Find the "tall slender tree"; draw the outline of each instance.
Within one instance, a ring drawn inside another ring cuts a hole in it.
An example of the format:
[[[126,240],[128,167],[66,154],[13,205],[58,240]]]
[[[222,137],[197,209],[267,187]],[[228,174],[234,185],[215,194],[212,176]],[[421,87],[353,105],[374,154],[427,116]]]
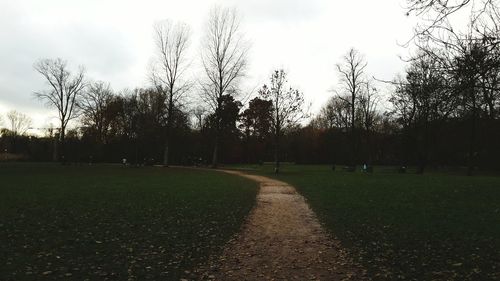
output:
[[[186,24],[180,23],[174,23],[169,20],[155,23],[154,30],[154,34],[156,46],[156,59],[151,72],[151,80],[159,92],[165,95],[167,105],[166,132],[163,162],[163,166],[167,166],[171,163],[169,158],[174,117],[174,112],[181,98],[189,89],[191,84],[185,79],[184,75],[188,65],[187,51],[189,43],[190,33],[190,29]]]
[[[365,89],[358,98],[359,115],[360,123],[363,129],[364,133],[364,137],[365,151],[368,153],[365,157],[365,164],[372,165],[373,156],[372,147],[372,133],[377,120],[379,116],[377,109],[379,98],[377,88],[374,86],[372,81],[367,81],[365,84]]]
[[[356,164],[357,158],[356,142],[357,142],[355,129],[356,109],[356,102],[358,97],[365,88],[366,83],[365,72],[367,64],[361,54],[356,49],[352,48],[343,57],[341,63],[337,64],[337,69],[340,75],[340,81],[341,93],[349,95],[349,99],[345,101],[350,105],[350,139],[351,149],[350,153],[351,157],[351,167],[354,168]]]
[[[202,85],[202,98],[209,104],[215,115],[215,129],[214,144],[212,160],[212,167],[217,167],[221,130],[221,109],[224,95],[235,95],[238,91],[238,81],[245,73],[247,65],[247,55],[249,46],[245,39],[240,27],[240,23],[237,12],[231,9],[223,9],[219,7],[215,7],[211,11],[206,27],[206,31],[203,43],[202,56],[202,61],[206,76],[206,80]]]
[[[259,91],[259,95],[264,99],[272,102],[272,127],[275,143],[275,173],[279,173],[280,167],[280,158],[281,138],[284,132],[289,129],[298,124],[299,121],[306,117],[306,114],[304,108],[304,98],[303,93],[298,90],[288,86],[287,73],[282,69],[273,72],[270,79],[270,86],[264,85]]]

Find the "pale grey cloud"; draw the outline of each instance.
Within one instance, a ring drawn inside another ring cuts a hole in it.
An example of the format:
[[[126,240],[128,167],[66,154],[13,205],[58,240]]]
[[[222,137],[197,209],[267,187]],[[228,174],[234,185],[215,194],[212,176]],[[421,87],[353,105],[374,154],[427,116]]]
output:
[[[296,0],[276,0],[272,1],[262,0],[255,0],[253,1],[227,1],[236,5],[237,5],[240,10],[245,11],[246,17],[249,20],[256,21],[275,22],[296,24],[305,21],[312,20],[321,13],[322,9],[325,5],[325,1],[313,0],[306,1]]]
[[[68,61],[70,66],[84,65],[87,70],[89,77],[117,82],[122,85],[127,85],[130,78],[130,70],[136,62],[137,58],[135,42],[125,34],[126,30],[94,21],[86,21],[78,16],[70,17],[65,12],[65,17],[58,17],[57,11],[40,11],[36,14],[33,8],[25,5],[17,5],[13,2],[7,2],[2,5],[0,17],[0,62],[0,102],[6,110],[13,108],[31,112],[36,115],[47,110],[38,101],[33,98],[33,92],[43,89],[46,85],[39,75],[33,69],[34,62],[41,58],[51,58],[60,57]],[[140,81],[131,81],[130,86]]]

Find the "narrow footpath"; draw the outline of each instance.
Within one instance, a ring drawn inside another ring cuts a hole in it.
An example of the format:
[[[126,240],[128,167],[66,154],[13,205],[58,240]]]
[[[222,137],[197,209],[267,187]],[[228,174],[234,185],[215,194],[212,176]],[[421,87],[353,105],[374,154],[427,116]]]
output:
[[[240,233],[227,244],[221,256],[210,260],[207,264],[198,269],[196,273],[201,280],[368,280],[365,270],[360,266],[355,264],[337,240],[325,231],[303,197],[290,184],[262,176],[249,175],[242,172],[223,170],[224,172],[248,178],[260,183],[260,190],[257,196],[256,205],[249,215]]]

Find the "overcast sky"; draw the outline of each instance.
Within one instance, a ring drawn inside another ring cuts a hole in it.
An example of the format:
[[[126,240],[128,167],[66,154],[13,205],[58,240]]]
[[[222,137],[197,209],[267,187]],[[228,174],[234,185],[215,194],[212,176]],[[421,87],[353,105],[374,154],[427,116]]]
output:
[[[154,53],[153,38],[153,22],[164,19],[186,22],[192,29],[190,52],[195,65],[200,59],[199,45],[210,8],[216,5],[236,8],[242,17],[242,28],[251,42],[248,73],[243,86],[247,92],[266,82],[273,69],[284,68],[289,74],[290,83],[304,92],[306,99],[313,103],[313,111],[317,111],[328,98],[333,95],[332,91],[337,85],[338,76],[335,66],[350,47],[354,47],[364,54],[368,64],[367,72],[372,76],[383,79],[391,79],[405,68],[398,55],[404,55],[408,52],[397,44],[409,39],[414,23],[413,19],[405,17],[404,0],[379,1],[361,0],[338,1],[326,0],[256,0],[248,1],[226,0],[196,1],[192,0],[170,1],[79,0],[67,1],[46,0],[40,1],[0,0],[0,116],[13,108],[34,117],[35,126],[42,127],[55,120],[50,118],[56,115],[33,97],[33,92],[47,88],[41,76],[33,70],[33,63],[40,58],[64,58],[72,68],[84,64],[89,78],[110,82],[114,90],[148,86],[147,71],[149,62]]]

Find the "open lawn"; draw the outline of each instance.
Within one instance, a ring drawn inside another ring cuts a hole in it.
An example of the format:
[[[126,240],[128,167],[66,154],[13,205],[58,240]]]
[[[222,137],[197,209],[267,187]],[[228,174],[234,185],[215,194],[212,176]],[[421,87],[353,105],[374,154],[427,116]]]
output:
[[[211,254],[219,253],[223,244],[237,231],[254,203],[258,185],[246,179],[216,172],[184,169],[145,167],[139,168],[116,166],[65,166],[50,164],[0,164],[0,280],[40,280],[53,279],[126,280],[130,278],[137,280],[175,280],[183,276],[190,276],[188,272],[198,263],[203,261]]]
[[[421,175],[411,174],[397,174],[394,169],[384,170],[378,169],[372,174],[332,171],[330,166],[303,166],[285,165],[280,176],[275,176],[271,164],[262,166],[247,166],[249,172],[274,177],[292,184],[304,195],[325,226],[342,241],[344,245],[351,250],[355,257],[367,267],[370,276],[377,280],[500,280],[500,177],[488,176],[477,176],[471,177],[456,175],[434,173]]]

